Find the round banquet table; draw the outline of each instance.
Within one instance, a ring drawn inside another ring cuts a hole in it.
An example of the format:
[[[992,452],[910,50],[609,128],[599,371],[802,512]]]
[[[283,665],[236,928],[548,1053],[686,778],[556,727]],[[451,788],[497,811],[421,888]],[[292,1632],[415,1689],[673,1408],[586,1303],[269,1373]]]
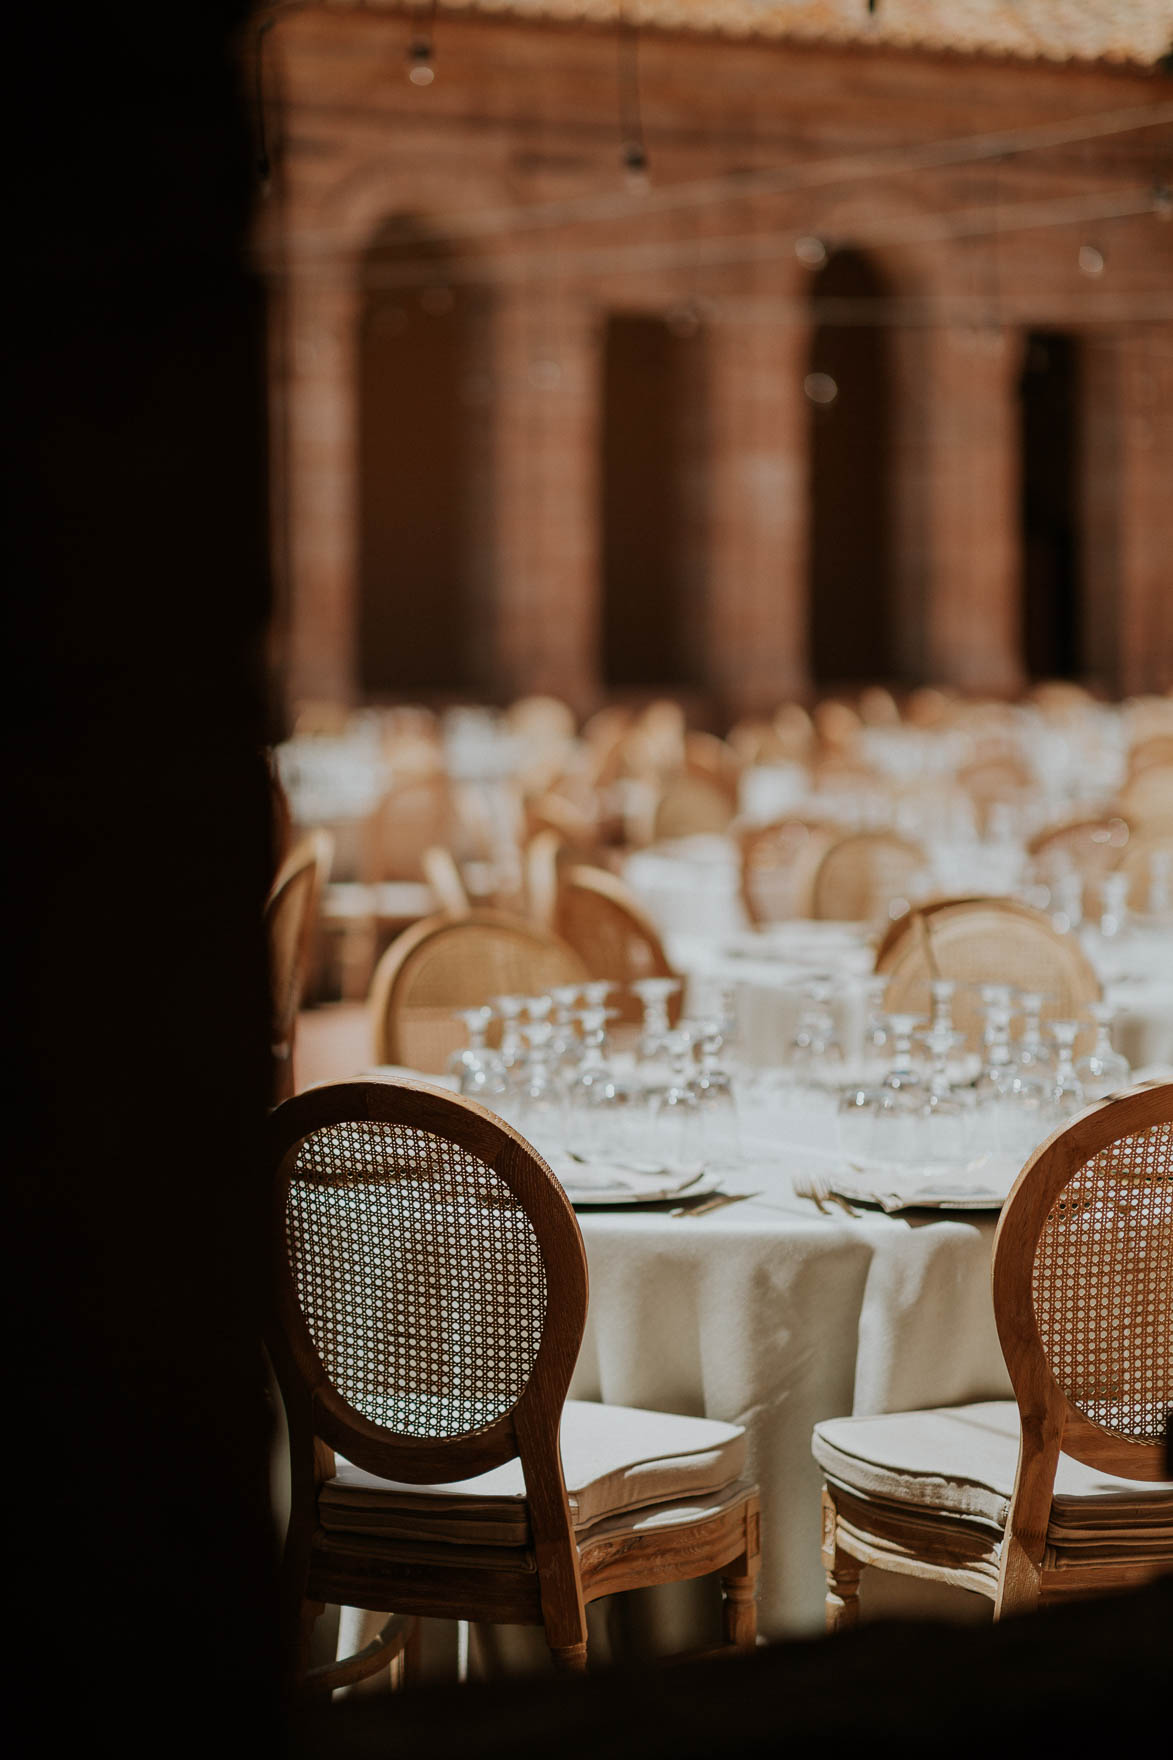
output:
[[[759,1630],[769,1638],[821,1630],[825,1587],[820,1557],[820,1473],[809,1451],[813,1425],[831,1416],[905,1410],[1008,1396],[1009,1385],[995,1331],[989,1291],[989,1266],[996,1217],[988,1212],[824,1213],[794,1191],[794,1177],[824,1171],[832,1158],[825,1149],[786,1142],[799,1120],[778,1118],[775,1137],[749,1137],[750,1164],[724,1187],[757,1196],[696,1216],[645,1210],[579,1212],[590,1272],[590,1312],[570,1396],[715,1418],[747,1427],[750,1473],[761,1486],[764,1538]],[[764,1115],[749,1125],[764,1133],[770,1122]]]

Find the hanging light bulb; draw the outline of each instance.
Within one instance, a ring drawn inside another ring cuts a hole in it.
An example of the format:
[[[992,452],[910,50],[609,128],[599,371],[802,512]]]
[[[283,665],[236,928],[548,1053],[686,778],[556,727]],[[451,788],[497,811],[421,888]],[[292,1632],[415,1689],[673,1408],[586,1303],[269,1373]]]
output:
[[[418,87],[427,87],[435,80],[435,70],[433,64],[433,42],[436,0],[431,0],[426,9],[427,16],[425,21],[414,26],[407,54],[409,82]]]
[[[432,50],[431,43],[424,39],[415,39],[409,47],[409,64],[408,78],[411,83],[420,87],[428,86],[434,81],[435,71],[431,63]]]

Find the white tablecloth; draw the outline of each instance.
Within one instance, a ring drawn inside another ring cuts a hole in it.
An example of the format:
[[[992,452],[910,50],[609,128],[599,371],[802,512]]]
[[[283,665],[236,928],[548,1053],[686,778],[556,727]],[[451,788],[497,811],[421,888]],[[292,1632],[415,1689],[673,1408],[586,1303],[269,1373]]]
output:
[[[995,1218],[974,1213],[947,1217],[820,1214],[811,1200],[795,1197],[791,1175],[826,1165],[824,1155],[791,1147],[779,1136],[771,1153],[725,1185],[762,1196],[696,1217],[634,1211],[580,1214],[590,1271],[591,1295],[587,1332],[571,1390],[574,1397],[713,1417],[747,1426],[751,1471],[762,1487],[763,1569],[759,1628],[769,1638],[821,1628],[825,1587],[820,1559],[819,1472],[809,1453],[812,1425],[827,1416],[902,1410],[1006,1396],[1009,1386],[993,1323],[988,1277]]]

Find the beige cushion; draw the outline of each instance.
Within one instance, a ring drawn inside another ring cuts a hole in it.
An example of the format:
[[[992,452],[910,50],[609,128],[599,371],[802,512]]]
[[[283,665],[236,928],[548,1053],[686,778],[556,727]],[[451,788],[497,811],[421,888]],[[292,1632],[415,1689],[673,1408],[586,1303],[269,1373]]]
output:
[[[597,1524],[652,1506],[691,1504],[692,1513],[741,1477],[745,1457],[745,1432],[739,1427],[715,1421],[570,1400],[562,1411],[561,1448],[572,1521],[580,1534]],[[320,1518],[324,1529],[387,1538],[481,1545],[524,1546],[529,1538],[523,1474],[518,1458],[470,1480],[422,1487],[379,1478],[338,1457],[336,1476],[320,1488]]]
[[[918,1412],[828,1420],[815,1427],[811,1449],[829,1480],[858,1495],[1005,1527],[1015,1477],[1019,1438],[1018,1410],[1014,1401],[997,1401]],[[1127,1480],[1099,1472],[1061,1454],[1056,1474],[1050,1538],[1076,1540],[1088,1530],[1110,1530],[1113,1543],[1133,1532],[1147,1540],[1173,1539],[1173,1484]]]

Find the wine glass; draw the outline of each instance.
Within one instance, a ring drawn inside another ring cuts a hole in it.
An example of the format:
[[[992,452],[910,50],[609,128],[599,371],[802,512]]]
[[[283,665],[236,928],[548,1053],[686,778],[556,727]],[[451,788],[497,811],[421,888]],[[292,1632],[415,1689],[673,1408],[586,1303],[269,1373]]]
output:
[[[1118,1011],[1110,1004],[1101,1002],[1089,1005],[1089,1011],[1096,1024],[1097,1032],[1095,1044],[1089,1054],[1080,1060],[1076,1066],[1076,1074],[1085,1095],[1089,1101],[1103,1098],[1126,1086],[1131,1078],[1131,1068],[1126,1058],[1114,1048],[1112,1041],[1112,1027]]]
[[[498,1053],[487,1047],[485,1036],[494,1011],[488,1006],[454,1011],[454,1018],[463,1022],[469,1037],[469,1044],[449,1058],[448,1071],[458,1077],[460,1094],[479,1100],[498,1112],[509,1088],[505,1071]]]
[[[1052,1020],[1049,1029],[1056,1046],[1056,1065],[1050,1091],[1050,1110],[1055,1124],[1061,1124],[1080,1110],[1085,1103],[1085,1094],[1073,1063],[1073,1048],[1080,1029],[1080,1022],[1071,1020]]]
[[[921,1110],[925,1159],[930,1165],[949,1167],[963,1166],[969,1159],[972,1149],[974,1125],[974,1107],[963,1094],[954,1090],[950,1082],[949,1058],[965,1041],[965,1034],[953,1031],[951,1025],[933,1024],[925,1036],[925,1044],[930,1056],[928,1091]]]
[[[731,1073],[719,1061],[725,1042],[725,1022],[717,1017],[693,1022],[698,1054],[698,1067],[691,1077],[691,1085],[696,1099],[699,1125],[699,1157],[708,1167],[734,1169],[742,1165],[738,1112]]]

